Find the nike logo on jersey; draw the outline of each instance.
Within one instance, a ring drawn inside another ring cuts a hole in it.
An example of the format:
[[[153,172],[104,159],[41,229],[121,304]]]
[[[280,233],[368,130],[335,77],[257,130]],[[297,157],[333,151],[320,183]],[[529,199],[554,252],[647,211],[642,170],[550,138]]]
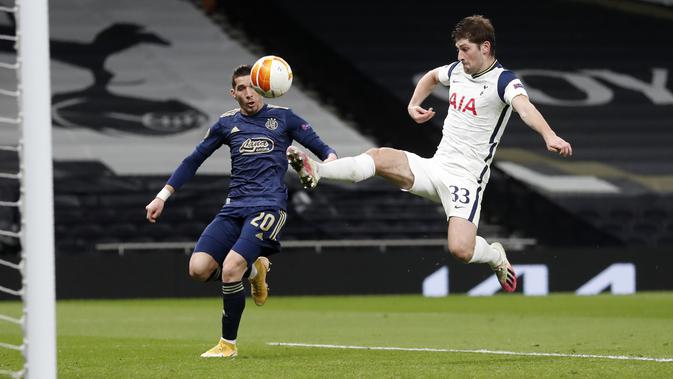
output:
[[[261,154],[271,152],[274,148],[274,143],[271,139],[264,137],[256,137],[254,138],[249,138],[243,143],[239,149],[239,152],[245,155],[257,154]]]
[[[456,92],[454,92],[450,95],[449,104],[454,109],[465,113],[469,111],[475,116],[477,116],[475,98],[466,99],[466,97],[462,95],[458,101],[458,96]]]

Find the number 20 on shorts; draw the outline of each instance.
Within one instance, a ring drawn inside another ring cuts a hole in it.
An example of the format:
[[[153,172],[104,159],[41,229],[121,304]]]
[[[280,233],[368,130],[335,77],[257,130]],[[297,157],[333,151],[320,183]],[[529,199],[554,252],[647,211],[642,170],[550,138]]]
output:
[[[273,231],[269,236],[270,239],[275,240],[278,234],[282,228],[285,222],[287,217],[286,212],[279,210],[278,214],[279,218],[278,222],[276,222],[276,217],[273,213],[269,212],[262,212],[251,220],[250,224],[264,232],[270,231],[272,227],[274,227]]]

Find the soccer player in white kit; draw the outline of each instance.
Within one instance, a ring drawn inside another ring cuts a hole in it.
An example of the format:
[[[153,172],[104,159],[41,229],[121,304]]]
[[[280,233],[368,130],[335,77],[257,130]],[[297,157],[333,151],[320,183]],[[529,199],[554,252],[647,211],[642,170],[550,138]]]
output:
[[[433,158],[423,158],[413,153],[390,148],[375,148],[355,157],[346,157],[326,163],[315,162],[291,145],[286,152],[291,165],[298,173],[305,187],[314,188],[321,178],[325,178],[356,182],[378,175],[395,184],[403,190],[442,203],[448,222],[448,249],[454,257],[465,263],[488,263],[496,274],[504,291],[513,292],[516,288],[516,276],[501,244],[496,242],[490,244],[476,233],[480,215],[480,205],[490,174],[489,168],[512,110],[516,111],[526,124],[541,135],[548,151],[557,153],[564,157],[572,155],[571,145],[556,135],[529,99],[522,83],[511,71],[505,70],[495,57],[495,32],[490,20],[480,15],[463,18],[456,26],[452,34],[458,53],[458,61],[429,71],[419,80],[408,106],[409,116],[418,123],[428,122],[435,114],[432,108],[424,109],[421,105],[439,83],[450,88],[448,113],[443,125],[443,137]]]

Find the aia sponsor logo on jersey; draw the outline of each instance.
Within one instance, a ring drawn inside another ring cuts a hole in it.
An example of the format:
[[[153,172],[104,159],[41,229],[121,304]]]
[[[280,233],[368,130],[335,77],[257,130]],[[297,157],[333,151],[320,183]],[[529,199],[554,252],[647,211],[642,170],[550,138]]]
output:
[[[456,92],[452,92],[450,96],[449,103],[450,107],[453,107],[453,109],[463,112],[463,113],[470,112],[475,116],[477,116],[475,98],[466,99],[466,96],[461,96],[459,100]]]
[[[245,155],[257,154],[261,154],[271,152],[274,148],[274,143],[271,139],[264,137],[257,137],[253,138],[249,138],[245,141],[243,143],[239,149],[239,152]]]

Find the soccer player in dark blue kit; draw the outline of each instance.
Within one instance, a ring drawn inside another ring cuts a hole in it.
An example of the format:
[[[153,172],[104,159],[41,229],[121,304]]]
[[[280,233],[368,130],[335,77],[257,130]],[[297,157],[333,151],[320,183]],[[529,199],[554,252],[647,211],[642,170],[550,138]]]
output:
[[[266,257],[280,251],[280,236],[286,219],[287,189],[284,183],[284,177],[288,167],[286,150],[295,140],[306,147],[322,160],[336,160],[336,152],[325,144],[306,121],[287,108],[264,104],[263,99],[251,86],[250,67],[244,64],[233,71],[231,94],[241,107],[224,113],[214,125],[210,127],[204,138],[190,155],[186,157],[168,180],[165,186],[146,207],[148,221],[154,223],[161,214],[167,198],[194,176],[199,166],[216,150],[224,144],[230,147],[232,169],[228,195],[222,208],[203,232],[197,242],[189,263],[189,274],[195,280],[204,281],[221,279],[223,300],[222,337],[216,346],[203,353],[201,357],[233,357],[237,355],[236,341],[238,328],[245,305],[245,297],[242,279],[248,274],[253,299],[257,305],[263,305],[267,298],[266,274],[270,263]]]

